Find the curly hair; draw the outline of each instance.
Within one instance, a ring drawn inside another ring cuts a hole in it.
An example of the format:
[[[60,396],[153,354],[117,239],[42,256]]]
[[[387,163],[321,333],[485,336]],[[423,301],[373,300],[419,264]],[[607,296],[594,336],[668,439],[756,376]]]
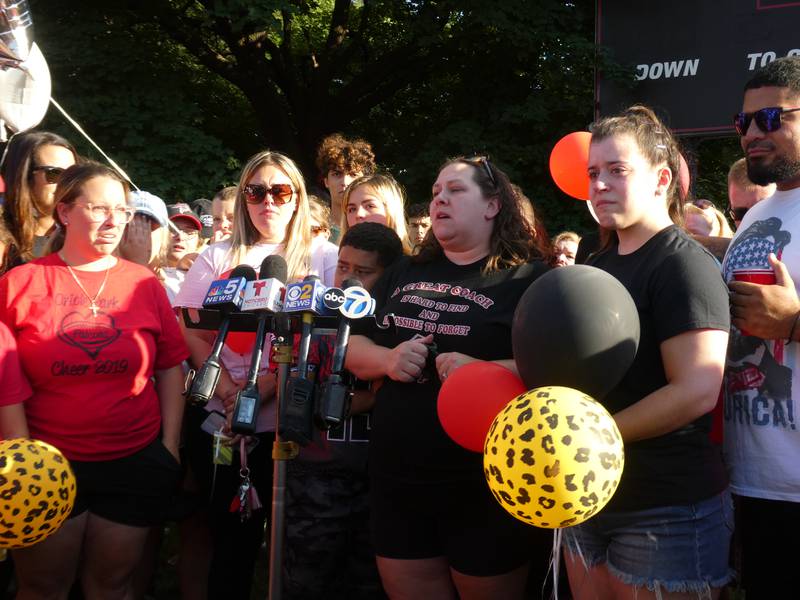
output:
[[[746,83],[744,87],[744,91],[765,87],[782,87],[789,88],[794,94],[800,94],[800,57],[796,56],[778,58],[777,59],[758,70]]]
[[[487,262],[484,268],[485,273],[511,268],[538,259],[544,259],[546,253],[541,250],[537,241],[537,233],[534,221],[525,216],[520,195],[515,192],[506,174],[491,163],[487,158],[481,157],[470,158],[464,157],[457,157],[444,162],[439,171],[453,164],[460,163],[472,167],[472,179],[479,187],[484,198],[498,198],[499,208],[494,220],[489,246],[490,250]],[[418,263],[430,262],[442,256],[444,252],[442,247],[434,235],[428,235],[420,246],[420,250],[411,260]]]
[[[348,139],[337,133],[323,139],[317,151],[316,164],[321,177],[325,177],[331,171],[340,171],[348,173],[360,173],[364,175],[372,174],[376,167],[374,154],[371,145],[363,139]]]

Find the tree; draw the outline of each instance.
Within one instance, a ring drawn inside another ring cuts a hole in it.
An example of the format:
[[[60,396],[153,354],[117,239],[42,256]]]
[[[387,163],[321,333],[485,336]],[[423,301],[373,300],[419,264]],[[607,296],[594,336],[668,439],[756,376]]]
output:
[[[585,127],[591,119],[594,59],[592,3],[588,1],[518,0],[491,3],[468,0],[192,0],[86,1],[65,6],[52,0],[31,0],[38,38],[54,74],[54,93],[90,126],[90,130],[132,168],[133,177],[168,194],[186,196],[229,182],[235,175],[235,162],[266,146],[288,153],[312,179],[314,149],[323,136],[335,131],[364,136],[374,144],[380,161],[407,185],[413,200],[426,200],[436,168],[448,154],[486,152],[513,177],[549,216],[552,229],[590,224],[584,207],[554,191],[546,166],[550,148],[561,135]]]

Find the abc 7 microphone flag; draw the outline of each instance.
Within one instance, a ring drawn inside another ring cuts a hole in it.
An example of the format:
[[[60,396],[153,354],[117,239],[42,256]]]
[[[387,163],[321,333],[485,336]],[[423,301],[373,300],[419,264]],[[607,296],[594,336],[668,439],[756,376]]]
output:
[[[374,314],[376,303],[367,290],[362,287],[355,286],[347,288],[343,292],[344,300],[339,309],[343,316],[350,319],[357,319]]]

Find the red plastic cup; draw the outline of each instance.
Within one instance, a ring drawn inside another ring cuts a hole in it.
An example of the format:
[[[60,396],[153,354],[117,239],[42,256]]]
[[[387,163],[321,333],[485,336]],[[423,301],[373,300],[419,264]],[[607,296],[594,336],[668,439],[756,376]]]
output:
[[[773,269],[769,268],[770,269],[738,269],[733,271],[733,276],[734,280],[763,285],[772,285],[776,284],[776,277]],[[743,329],[740,329],[742,335],[749,336],[750,334]]]

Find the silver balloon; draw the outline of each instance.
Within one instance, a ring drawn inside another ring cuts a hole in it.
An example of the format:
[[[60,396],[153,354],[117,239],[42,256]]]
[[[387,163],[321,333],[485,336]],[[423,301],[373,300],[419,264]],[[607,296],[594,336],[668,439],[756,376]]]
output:
[[[10,1],[6,0],[0,0],[0,68],[19,67],[21,63],[28,59],[33,42],[33,34],[32,19],[27,0]]]
[[[0,119],[10,129],[15,132],[25,131],[39,124],[44,117],[49,106],[51,91],[51,79],[48,66],[37,44],[34,43],[26,61],[20,64],[20,68],[0,69]]]

